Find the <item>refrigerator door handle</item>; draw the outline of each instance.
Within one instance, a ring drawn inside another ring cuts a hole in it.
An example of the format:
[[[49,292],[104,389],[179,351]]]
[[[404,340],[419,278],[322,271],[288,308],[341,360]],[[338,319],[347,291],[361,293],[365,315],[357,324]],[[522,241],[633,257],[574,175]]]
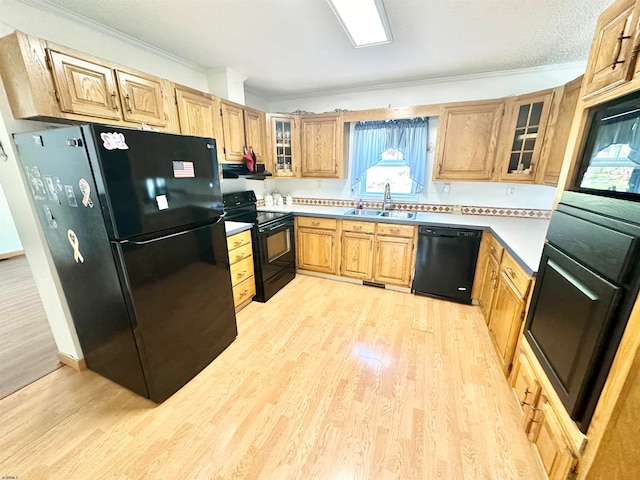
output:
[[[171,238],[177,237],[191,232],[202,228],[202,226],[198,226],[200,227],[193,228],[186,230],[174,233],[160,237],[153,238],[148,240],[138,241],[128,240],[124,240],[120,243],[128,243],[134,245],[145,245]],[[218,220],[211,225],[219,224],[218,223],[222,222],[225,215],[224,212],[218,219]]]

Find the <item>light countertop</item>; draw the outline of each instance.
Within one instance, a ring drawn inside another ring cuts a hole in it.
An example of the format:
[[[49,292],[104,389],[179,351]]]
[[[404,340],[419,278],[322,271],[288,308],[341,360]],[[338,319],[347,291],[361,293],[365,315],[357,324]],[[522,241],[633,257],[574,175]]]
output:
[[[549,219],[534,219],[511,217],[429,213],[418,212],[414,219],[393,219],[382,217],[359,217],[343,215],[351,208],[345,207],[331,207],[296,205],[286,206],[259,207],[260,211],[291,212],[299,215],[356,219],[360,221],[373,221],[381,223],[397,223],[423,225],[478,228],[491,231],[509,252],[529,274],[536,275],[549,223]]]
[[[243,231],[248,230],[252,227],[251,223],[238,222],[225,220],[225,226],[227,237]]]

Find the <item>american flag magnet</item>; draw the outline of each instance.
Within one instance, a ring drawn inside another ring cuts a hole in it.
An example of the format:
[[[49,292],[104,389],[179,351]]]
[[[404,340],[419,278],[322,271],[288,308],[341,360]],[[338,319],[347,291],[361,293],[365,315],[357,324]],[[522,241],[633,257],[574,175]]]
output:
[[[195,177],[194,166],[193,162],[183,161],[173,161],[173,172],[175,178],[191,178]]]

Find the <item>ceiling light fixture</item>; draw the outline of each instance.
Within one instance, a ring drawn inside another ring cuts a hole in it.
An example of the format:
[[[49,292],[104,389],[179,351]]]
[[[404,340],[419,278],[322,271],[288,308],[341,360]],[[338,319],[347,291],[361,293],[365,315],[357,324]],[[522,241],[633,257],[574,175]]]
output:
[[[356,48],[383,44],[392,42],[393,40],[383,4],[381,0],[327,0],[353,44]]]

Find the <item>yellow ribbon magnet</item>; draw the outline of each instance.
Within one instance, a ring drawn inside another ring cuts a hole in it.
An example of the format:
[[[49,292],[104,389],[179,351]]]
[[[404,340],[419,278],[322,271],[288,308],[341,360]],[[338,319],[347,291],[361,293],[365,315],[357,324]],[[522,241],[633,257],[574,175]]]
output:
[[[74,231],[70,229],[67,232],[68,239],[74,251],[74,259],[78,264],[78,262],[82,263],[84,262],[84,258],[80,252],[79,247],[79,241]]]

